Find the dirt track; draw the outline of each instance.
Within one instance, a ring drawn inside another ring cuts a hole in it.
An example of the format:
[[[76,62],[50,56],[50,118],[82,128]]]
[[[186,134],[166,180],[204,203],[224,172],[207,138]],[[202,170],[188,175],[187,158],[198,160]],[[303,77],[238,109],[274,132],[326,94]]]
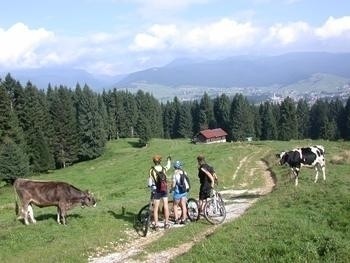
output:
[[[227,212],[226,223],[231,221],[242,215],[249,207],[261,197],[271,192],[274,186],[274,181],[265,163],[261,161],[257,162],[258,171],[264,175],[265,181],[265,186],[261,188],[249,190],[227,190],[219,192],[223,195]],[[136,255],[142,252],[144,246],[155,241],[163,235],[165,231],[160,231],[156,232],[152,232],[145,238],[136,238],[131,242],[123,245],[117,250],[121,252],[110,253],[106,256],[96,257],[90,257],[88,262],[95,263],[117,263],[121,262],[138,263],[141,261],[136,261],[132,258]],[[184,243],[177,247],[173,247],[160,253],[147,255],[147,259],[142,261],[142,262],[155,263],[165,263],[190,250],[193,245],[203,239],[209,234],[215,231],[218,226],[213,226],[190,242]],[[247,196],[250,198],[236,198],[239,196]],[[130,233],[128,235],[134,235],[136,234]],[[243,163],[244,159],[242,159]]]

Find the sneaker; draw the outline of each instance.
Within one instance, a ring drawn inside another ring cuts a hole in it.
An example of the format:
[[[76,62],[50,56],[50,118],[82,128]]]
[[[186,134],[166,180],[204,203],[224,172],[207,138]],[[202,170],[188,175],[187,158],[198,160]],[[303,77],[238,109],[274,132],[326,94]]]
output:
[[[168,223],[164,225],[164,229],[169,229],[170,227],[170,223],[169,225]]]
[[[182,220],[181,219],[180,224],[185,225],[186,225],[186,220]]]
[[[159,229],[159,226],[154,224],[153,222],[151,225],[151,228],[156,231],[160,230]]]
[[[174,224],[179,224],[180,222],[180,220],[179,219],[175,219],[174,222]]]

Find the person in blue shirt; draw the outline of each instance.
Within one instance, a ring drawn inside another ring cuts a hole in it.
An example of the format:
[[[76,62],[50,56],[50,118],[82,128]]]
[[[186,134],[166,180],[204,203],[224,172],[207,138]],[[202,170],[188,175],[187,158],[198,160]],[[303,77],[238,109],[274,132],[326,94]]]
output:
[[[186,223],[187,215],[187,205],[186,207],[187,199],[187,192],[189,188],[189,184],[185,178],[182,182],[181,180],[181,176],[183,173],[187,175],[187,174],[182,168],[183,164],[179,161],[175,161],[173,165],[174,169],[175,169],[172,178],[173,203],[174,214],[175,218],[175,224],[184,224]],[[180,215],[181,210],[182,211],[182,212]],[[181,209],[180,211],[179,206]]]

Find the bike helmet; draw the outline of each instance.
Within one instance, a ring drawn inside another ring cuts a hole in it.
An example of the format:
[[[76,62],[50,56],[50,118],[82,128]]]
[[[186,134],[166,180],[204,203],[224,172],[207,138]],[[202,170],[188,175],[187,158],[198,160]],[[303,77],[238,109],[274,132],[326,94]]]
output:
[[[179,161],[175,161],[173,167],[176,169],[181,169],[182,165],[183,164]]]

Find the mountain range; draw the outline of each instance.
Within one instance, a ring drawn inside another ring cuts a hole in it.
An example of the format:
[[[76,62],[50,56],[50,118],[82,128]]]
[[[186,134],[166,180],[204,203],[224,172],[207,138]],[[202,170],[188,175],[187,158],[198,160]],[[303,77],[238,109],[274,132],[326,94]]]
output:
[[[90,88],[98,92],[114,88],[128,90],[132,92],[141,89],[152,93],[159,99],[170,99],[175,96],[186,98],[193,98],[204,92],[210,91],[212,95],[228,92],[230,93],[239,92],[248,94],[260,90],[274,92],[285,90],[316,91],[337,89],[350,83],[350,53],[301,52],[271,56],[233,56],[228,58],[212,60],[206,59],[193,59],[187,58],[177,59],[166,65],[135,72],[126,75],[108,76],[96,76],[82,70],[59,67],[53,68],[22,70],[10,71],[12,77],[24,84],[28,81],[42,89],[46,89],[49,83],[53,86],[63,85],[74,88],[77,83],[81,85],[88,84]],[[5,76],[8,72],[0,69],[1,76]]]
[[[152,68],[130,74],[117,83],[117,86],[124,87],[128,87],[142,83],[155,84],[175,87],[184,85],[210,87],[222,88],[237,87],[260,87],[276,85],[281,86],[289,85],[309,78],[318,73],[333,75],[345,78],[350,79],[350,53],[304,53],[290,53],[277,56],[240,56],[228,58],[220,60],[203,60],[199,61],[183,60],[177,60],[163,67]]]

